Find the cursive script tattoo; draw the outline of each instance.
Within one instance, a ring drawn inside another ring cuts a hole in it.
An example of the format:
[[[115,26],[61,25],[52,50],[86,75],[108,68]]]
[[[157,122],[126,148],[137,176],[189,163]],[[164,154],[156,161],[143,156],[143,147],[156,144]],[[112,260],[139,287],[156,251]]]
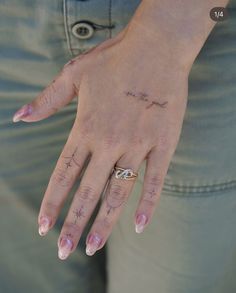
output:
[[[147,105],[146,109],[148,109],[152,107],[154,105],[158,106],[162,108],[166,108],[164,107],[169,103],[166,101],[162,103],[156,102],[158,101],[153,100],[150,98],[149,98],[148,94],[147,94],[143,92],[133,93],[135,92],[129,91],[125,91],[126,96],[134,97],[141,101],[143,101],[149,103],[149,105]]]

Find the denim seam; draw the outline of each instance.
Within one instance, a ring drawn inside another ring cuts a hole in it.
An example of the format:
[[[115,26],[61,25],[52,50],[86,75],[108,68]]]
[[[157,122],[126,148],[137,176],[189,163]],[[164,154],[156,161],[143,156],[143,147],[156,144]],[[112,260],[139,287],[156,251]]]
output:
[[[167,184],[165,183],[163,187],[163,190],[166,191],[170,191],[180,193],[205,193],[203,194],[210,193],[208,194],[212,193],[225,190],[231,189],[236,187],[236,182],[235,180],[231,180],[233,181],[225,182],[220,184],[216,184],[199,186],[186,186]]]
[[[69,26],[68,21],[67,4],[67,0],[63,0],[63,8],[64,20],[65,36],[66,34],[67,45],[69,52],[73,58],[73,56],[74,56],[72,51],[71,44],[70,35],[68,30]]]
[[[108,14],[109,12],[108,16],[109,14],[109,27],[111,27],[112,23],[112,14],[111,16],[112,12],[112,0],[109,0],[109,9]],[[112,30],[113,29],[109,28],[109,38],[113,37],[112,36]]]

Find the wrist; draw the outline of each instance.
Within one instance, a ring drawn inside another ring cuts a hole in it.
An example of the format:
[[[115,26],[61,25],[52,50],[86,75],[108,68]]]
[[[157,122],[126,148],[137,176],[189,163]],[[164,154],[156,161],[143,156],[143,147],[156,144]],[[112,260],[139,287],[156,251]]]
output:
[[[219,0],[215,1],[209,0],[200,0],[197,6],[195,4],[195,0],[183,0],[179,1],[165,0],[143,0],[135,13],[128,26],[127,33],[131,39],[150,50],[161,52],[168,58],[175,60],[176,65],[190,70],[195,59],[215,24],[211,19],[209,15],[210,10],[215,6],[226,6],[228,0]]]

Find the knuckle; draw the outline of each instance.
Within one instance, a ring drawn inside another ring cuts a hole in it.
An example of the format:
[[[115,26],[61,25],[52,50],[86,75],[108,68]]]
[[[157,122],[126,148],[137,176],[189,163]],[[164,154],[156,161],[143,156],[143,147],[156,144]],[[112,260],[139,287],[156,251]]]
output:
[[[130,144],[133,146],[140,146],[138,147],[146,146],[145,141],[146,143],[146,140],[140,136],[139,135],[135,135],[135,134],[131,137],[130,142]]]
[[[118,184],[112,184],[110,187],[110,197],[114,200],[119,200],[124,198],[125,196],[126,198],[127,193],[123,186]]]
[[[61,207],[60,202],[54,201],[46,201],[44,204],[44,209],[45,207],[46,211],[50,212],[50,213],[58,211],[60,208]]]
[[[148,207],[153,208],[155,206],[156,202],[155,201],[148,198],[143,198],[142,200],[142,204],[143,202],[144,204],[150,206]]]
[[[157,145],[158,151],[165,152],[167,151],[169,146],[169,142],[167,134],[163,133],[161,134],[160,134],[157,140]]]
[[[92,118],[93,116],[89,111],[88,115],[87,115],[81,119],[82,120],[78,123],[79,125],[79,133],[81,137],[82,141],[84,139],[88,139],[91,134],[93,132],[95,125],[93,120]]]
[[[52,97],[50,95],[50,91],[48,87],[47,91],[44,91],[40,97],[39,97],[37,102],[37,106],[41,108],[42,107],[50,107],[52,104]]]
[[[77,235],[82,233],[82,228],[78,225],[76,223],[70,222],[65,222],[63,226],[63,231],[64,229],[65,233],[69,233],[69,231],[72,237],[74,236],[72,235]]]
[[[90,186],[81,186],[79,189],[78,193],[78,197],[83,200],[85,200],[83,201],[93,202],[97,199],[97,195],[95,190]]]
[[[110,212],[110,210],[115,210],[115,209],[120,207],[126,200],[127,196],[127,191],[121,186],[117,184],[112,184],[109,188],[108,193],[107,191],[106,199],[108,210],[108,215]]]
[[[61,187],[69,187],[73,183],[74,177],[70,175],[69,174],[69,173],[62,169],[56,169],[53,173],[51,179],[51,180],[57,184]]]
[[[112,225],[112,224],[108,219],[108,217],[102,217],[102,218],[97,220],[96,223],[102,230],[110,230]]]
[[[147,185],[151,187],[160,188],[162,186],[164,179],[162,175],[160,174],[156,174],[152,176],[147,180]]]
[[[117,146],[121,143],[121,139],[120,135],[119,135],[115,133],[110,133],[106,135],[105,135],[103,139],[103,147],[106,149],[112,149]]]
[[[39,102],[39,106],[44,106],[49,107],[53,105],[53,98],[56,92],[56,87],[54,82],[52,82],[42,93],[39,98],[38,104]]]

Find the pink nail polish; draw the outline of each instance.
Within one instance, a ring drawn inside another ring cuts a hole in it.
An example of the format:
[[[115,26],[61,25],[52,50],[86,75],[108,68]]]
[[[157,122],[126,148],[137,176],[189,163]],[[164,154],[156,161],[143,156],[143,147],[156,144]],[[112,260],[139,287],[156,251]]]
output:
[[[135,226],[136,233],[140,233],[143,232],[144,229],[147,222],[147,218],[146,215],[142,214],[139,214],[136,219],[136,228]]]
[[[23,105],[17,112],[16,111],[13,117],[13,122],[17,122],[21,120],[21,118],[25,117],[32,113],[32,106],[29,104],[25,104],[27,105]]]
[[[95,233],[94,234],[90,234],[88,238],[86,249],[86,254],[90,256],[94,254],[97,250],[101,244],[102,240],[99,234]]]
[[[38,231],[41,236],[43,236],[48,232],[50,225],[51,222],[48,217],[44,216],[42,216],[40,220],[39,226],[39,230]]]
[[[65,237],[62,237],[59,245],[58,256],[59,258],[63,260],[67,258],[71,251],[73,247],[73,243],[72,240],[69,239]]]

